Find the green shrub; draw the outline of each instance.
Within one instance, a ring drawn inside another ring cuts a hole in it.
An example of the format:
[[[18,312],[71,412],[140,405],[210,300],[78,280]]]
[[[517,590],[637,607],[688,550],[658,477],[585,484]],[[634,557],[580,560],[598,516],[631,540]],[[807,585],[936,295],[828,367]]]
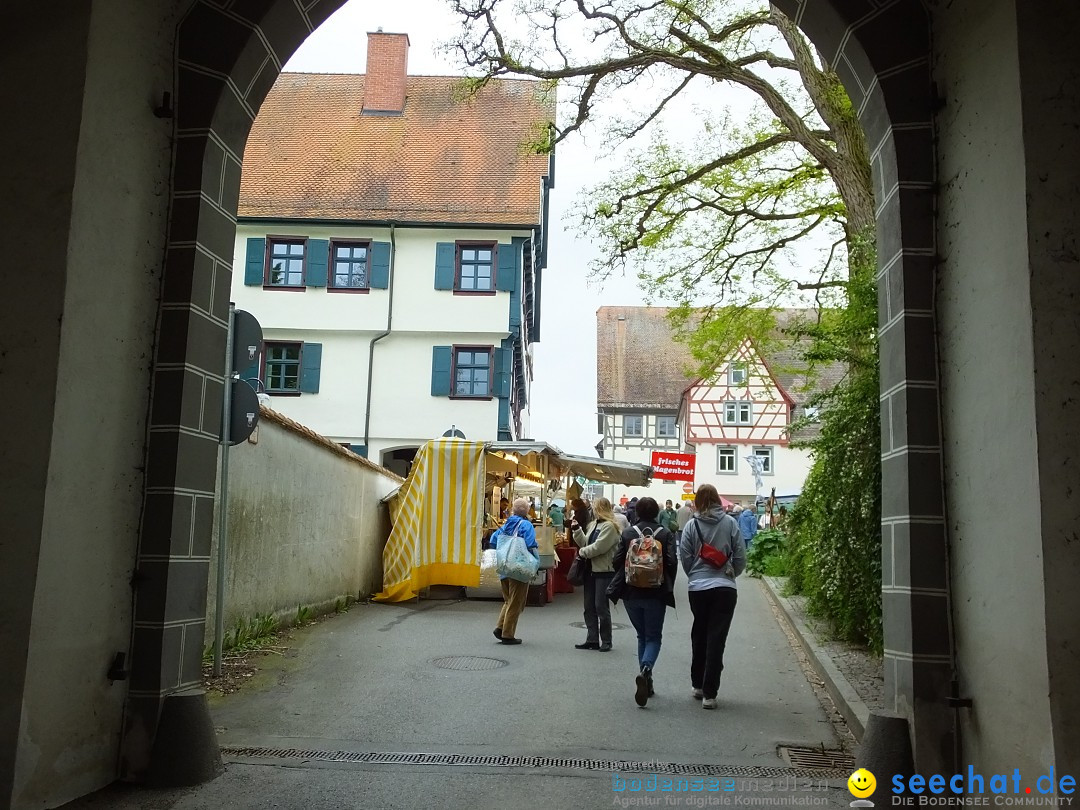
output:
[[[839,638],[863,644],[880,653],[883,646],[881,614],[881,534],[880,400],[876,332],[876,289],[872,250],[860,253],[861,272],[854,272],[848,288],[849,306],[842,314],[840,335],[847,338],[830,346],[817,343],[815,359],[844,363],[848,369],[847,378],[815,403],[821,405],[820,435],[802,445],[813,451],[813,461],[801,494],[785,523],[788,539],[786,551],[790,590],[806,595],[808,611],[827,620]]]
[[[787,576],[786,543],[786,538],[783,532],[778,529],[768,529],[757,533],[747,551],[747,572],[752,576]]]

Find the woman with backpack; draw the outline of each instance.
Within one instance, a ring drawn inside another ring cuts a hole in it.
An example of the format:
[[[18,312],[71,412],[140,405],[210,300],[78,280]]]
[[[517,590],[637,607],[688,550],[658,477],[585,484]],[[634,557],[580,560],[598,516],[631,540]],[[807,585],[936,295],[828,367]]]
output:
[[[645,497],[637,502],[638,523],[624,531],[613,559],[614,575],[606,593],[613,603],[623,598],[627,614],[637,633],[639,671],[635,679],[635,702],[642,708],[654,694],[653,671],[661,648],[662,632],[668,606],[675,607],[674,586],[678,566],[677,545],[673,533],[658,522],[659,506],[653,498]]]
[[[702,709],[714,709],[723,666],[723,657],[737,599],[736,579],[745,569],[746,551],[741,532],[735,519],[725,513],[715,486],[705,484],[699,488],[695,497],[696,514],[684,527],[679,546],[679,558],[688,578],[688,592],[693,621],[691,633],[692,649],[691,679],[694,699],[702,699]]]
[[[607,588],[613,575],[612,557],[620,536],[614,520],[612,505],[608,499],[601,497],[595,500],[592,511],[595,516],[584,528],[579,521],[580,511],[576,510],[571,524],[572,536],[579,548],[578,557],[589,561],[590,569],[586,574],[584,582],[584,617],[587,630],[587,637],[584,643],[575,645],[576,649],[606,651],[612,650],[612,632],[610,612],[607,596]]]

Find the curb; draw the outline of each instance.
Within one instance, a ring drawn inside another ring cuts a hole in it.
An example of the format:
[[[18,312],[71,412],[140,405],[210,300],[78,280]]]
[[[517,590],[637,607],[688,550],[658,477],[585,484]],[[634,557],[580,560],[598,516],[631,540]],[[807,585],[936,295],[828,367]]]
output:
[[[774,577],[760,577],[766,596],[777,608],[784,622],[798,640],[807,655],[810,665],[823,682],[827,691],[858,742],[861,742],[871,712],[851,684],[835,665],[831,657],[818,643],[813,633],[793,608],[789,600],[781,595],[780,583]]]

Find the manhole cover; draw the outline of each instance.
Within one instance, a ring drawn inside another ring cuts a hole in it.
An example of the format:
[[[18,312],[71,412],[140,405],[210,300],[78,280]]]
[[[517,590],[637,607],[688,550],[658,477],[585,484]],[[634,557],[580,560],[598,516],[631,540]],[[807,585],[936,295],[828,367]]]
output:
[[[451,656],[434,659],[433,663],[440,668],[459,671],[477,671],[492,670],[506,666],[508,662],[504,660],[484,657],[466,656]]]
[[[586,623],[582,622],[571,622],[570,626],[581,629],[587,629]],[[625,625],[613,622],[611,626],[613,630],[622,630],[627,628],[627,625]]]
[[[820,770],[835,770],[849,772],[855,771],[854,758],[852,754],[839,750],[792,746],[780,746],[780,753],[783,758],[791,767],[796,768]]]

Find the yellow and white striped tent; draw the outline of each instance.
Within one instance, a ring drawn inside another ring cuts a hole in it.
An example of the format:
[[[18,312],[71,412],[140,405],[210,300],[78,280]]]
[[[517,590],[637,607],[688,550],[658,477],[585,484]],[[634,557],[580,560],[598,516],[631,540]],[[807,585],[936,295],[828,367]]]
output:
[[[425,443],[417,453],[409,477],[390,505],[393,528],[383,552],[383,590],[373,598],[391,603],[413,599],[422,588],[435,584],[474,587],[479,585],[484,510],[485,442],[471,442],[458,439],[439,439]]]
[[[486,478],[489,465],[494,472],[519,473],[523,470],[546,484],[545,476],[577,475],[590,479],[643,487],[648,484],[652,469],[644,465],[565,454],[544,442],[471,442],[450,437],[429,441],[417,451],[408,479],[390,502],[392,530],[383,552],[383,590],[373,598],[380,601],[397,602],[415,598],[421,589],[433,584],[476,588],[480,583],[480,575]]]

